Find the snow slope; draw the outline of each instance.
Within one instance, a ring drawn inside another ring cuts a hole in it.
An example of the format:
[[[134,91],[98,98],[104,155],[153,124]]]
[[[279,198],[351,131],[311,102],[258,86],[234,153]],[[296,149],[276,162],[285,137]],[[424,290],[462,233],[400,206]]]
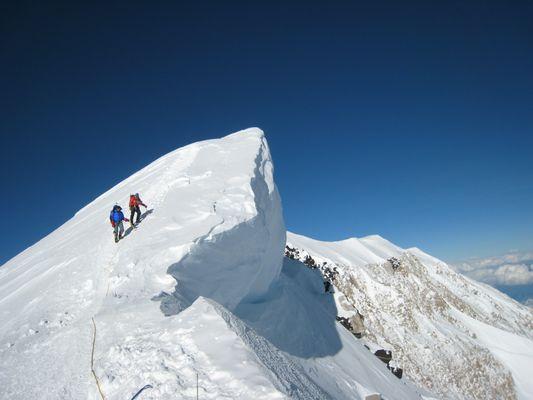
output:
[[[357,328],[364,334],[362,340],[372,348],[392,349],[394,362],[403,368],[406,375],[420,385],[450,399],[528,399],[533,398],[533,381],[530,374],[533,369],[533,312],[495,289],[458,274],[443,262],[415,248],[405,250],[376,235],[359,239],[353,238],[337,242],[324,242],[288,232],[287,243],[291,257],[318,265],[321,271],[336,270],[332,279],[337,291],[335,297],[340,316],[350,318],[360,313],[363,317],[354,319],[365,326]],[[401,263],[396,270],[392,268],[391,256]]]
[[[368,394],[381,393],[385,399],[419,399],[418,389],[392,376],[385,366],[336,321],[335,299],[323,294],[321,277],[295,261],[283,260],[285,233],[280,200],[274,181],[272,161],[264,135],[259,129],[245,130],[220,139],[196,143],[167,154],[98,197],[57,230],[0,267],[0,399],[101,399],[91,368],[92,343],[94,339],[94,372],[106,399],[128,399],[145,384],[153,385],[141,394],[142,399],[196,399],[196,381],[201,399],[362,399]],[[138,192],[149,207],[138,229],[128,229],[125,239],[115,245],[107,217],[115,201],[126,206],[129,194]]]

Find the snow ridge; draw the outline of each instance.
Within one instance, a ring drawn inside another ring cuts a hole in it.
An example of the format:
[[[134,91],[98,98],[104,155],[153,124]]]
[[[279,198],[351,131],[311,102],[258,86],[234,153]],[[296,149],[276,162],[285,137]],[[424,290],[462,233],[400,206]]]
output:
[[[283,262],[283,249],[286,239],[280,199],[274,182],[272,161],[263,132],[253,127],[226,137],[192,144],[162,157],[96,198],[62,226],[0,268],[0,399],[100,399],[90,368],[94,318],[98,331],[94,350],[94,369],[107,400],[128,398],[148,383],[154,387],[141,393],[143,399],[190,399],[196,396],[196,380],[201,399],[363,399],[367,394],[382,393],[384,398],[419,399],[418,391],[390,374],[381,363],[337,323],[334,299],[323,294],[321,278],[298,264]],[[127,204],[129,194],[138,192],[148,207],[138,228],[128,228],[125,238],[115,245],[107,218],[113,203]]]
[[[168,272],[178,283],[173,294],[162,293],[154,299],[162,301],[161,308],[166,316],[176,314],[190,305],[200,296],[210,298],[232,310],[242,301],[258,300],[267,293],[272,283],[279,275],[285,239],[285,229],[281,211],[281,201],[273,179],[273,168],[267,143],[262,134],[253,138],[260,141],[254,161],[253,172],[249,178],[238,178],[244,183],[248,180],[250,189],[245,191],[238,187],[223,187],[221,197],[213,202],[213,212],[219,219],[205,234],[197,238],[182,259],[168,268]],[[241,135],[231,135],[225,138],[228,142],[235,137],[242,142]],[[237,213],[244,199],[245,214]],[[235,248],[235,243],[239,243],[235,252],[229,254],[228,249]],[[221,170],[225,166],[218,166],[217,170]],[[219,284],[213,286],[213,280]]]
[[[495,290],[458,274],[443,262],[416,249],[404,250],[380,238],[373,237],[357,240],[357,247],[352,240],[331,243],[322,242],[288,232],[288,253],[324,271],[334,271],[331,278],[337,292],[335,297],[340,315],[350,319],[369,347],[393,350],[393,357],[411,379],[421,386],[438,393],[445,398],[462,399],[500,398],[505,399],[525,399],[533,397],[533,389],[528,374],[533,364],[533,313],[527,308]],[[499,344],[487,339],[487,330],[498,338]]]

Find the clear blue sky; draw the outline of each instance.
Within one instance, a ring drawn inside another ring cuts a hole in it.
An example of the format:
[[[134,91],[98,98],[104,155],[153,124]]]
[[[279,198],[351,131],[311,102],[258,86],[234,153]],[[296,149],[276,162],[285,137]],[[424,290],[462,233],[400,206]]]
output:
[[[0,5],[0,102],[2,230],[0,264],[62,224],[86,203],[162,154],[194,141],[218,137],[253,125],[265,129],[272,151],[288,229],[327,241],[378,233],[402,246],[418,246],[446,260],[502,253],[509,249],[533,249],[533,3],[520,1],[370,2],[203,2],[177,5],[170,2],[86,4],[16,2],[17,6]]]

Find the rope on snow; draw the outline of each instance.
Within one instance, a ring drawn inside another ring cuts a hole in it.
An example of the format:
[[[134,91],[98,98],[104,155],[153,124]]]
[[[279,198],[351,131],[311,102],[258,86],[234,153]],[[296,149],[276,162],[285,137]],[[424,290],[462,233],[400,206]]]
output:
[[[95,321],[93,316],[92,320],[93,324],[93,339],[92,343],[91,362],[91,371],[93,375],[96,382],[97,387],[102,400],[105,400],[105,397],[100,386],[100,384],[97,376],[94,369],[94,353],[95,349],[96,333],[96,326]]]

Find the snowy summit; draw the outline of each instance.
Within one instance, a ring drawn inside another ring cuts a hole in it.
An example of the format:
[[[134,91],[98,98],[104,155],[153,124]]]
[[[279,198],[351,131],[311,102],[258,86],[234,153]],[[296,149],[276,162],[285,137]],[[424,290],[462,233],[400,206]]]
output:
[[[404,250],[377,236],[327,244],[290,233],[287,247],[281,201],[274,180],[273,164],[264,132],[254,127],[219,139],[191,144],[163,156],[94,200],[58,229],[0,267],[0,399],[132,399],[193,399],[366,399],[427,399],[448,397],[443,388],[450,386],[449,398],[488,398],[487,394],[512,399],[533,395],[523,369],[532,367],[531,347],[521,355],[509,356],[520,345],[531,346],[531,313],[491,288],[470,281],[418,250]],[[115,203],[126,208],[131,193],[140,193],[147,206],[138,225],[127,229],[123,239],[115,244],[107,217]],[[469,369],[471,360],[453,358],[454,353],[478,362],[488,361],[495,374],[480,366],[480,375],[464,375],[473,382],[471,392],[465,380],[450,374],[439,376],[463,364]],[[482,384],[488,376],[495,382]]]
[[[388,372],[385,366],[335,321],[334,302],[323,294],[320,278],[308,270],[291,265],[282,267],[285,231],[280,200],[273,178],[273,167],[266,139],[260,129],[249,129],[218,139],[193,144],[165,155],[94,200],[62,226],[0,268],[0,398],[5,399],[99,399],[130,399],[143,385],[152,385],[138,396],[144,399],[194,398],[198,387],[200,399],[295,399],[360,398],[373,393],[417,399],[419,394]],[[140,193],[148,207],[138,228],[127,230],[124,239],[115,245],[107,218],[115,202],[125,206],[131,193]],[[94,375],[91,371],[91,356],[94,338]]]

